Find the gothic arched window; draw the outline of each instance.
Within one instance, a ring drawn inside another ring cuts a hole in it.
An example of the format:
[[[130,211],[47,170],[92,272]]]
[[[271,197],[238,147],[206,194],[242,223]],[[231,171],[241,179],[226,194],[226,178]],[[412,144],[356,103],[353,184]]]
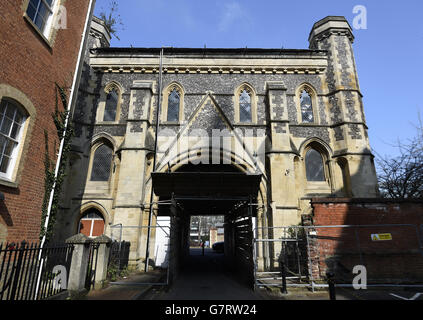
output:
[[[304,123],[312,123],[314,122],[314,118],[312,100],[311,95],[305,89],[301,91],[300,97],[301,115],[303,124]]]
[[[240,122],[252,122],[252,117],[251,98],[251,94],[245,89],[243,89],[240,94],[239,99],[239,118]]]
[[[180,94],[179,92],[175,87],[170,93],[168,97],[167,121],[171,122],[175,122],[179,121],[180,105]]]
[[[111,173],[112,162],[113,154],[113,150],[107,144],[102,144],[95,150],[94,155],[91,172],[91,181],[96,181],[103,182],[108,181]]]
[[[114,121],[116,120],[116,116],[118,105],[119,94],[117,90],[116,89],[112,89],[107,95],[106,103],[104,113],[103,121]]]
[[[305,159],[306,173],[307,181],[316,182],[321,181],[325,181],[325,174],[323,157],[322,157],[321,153],[314,149],[309,149],[306,154]]]

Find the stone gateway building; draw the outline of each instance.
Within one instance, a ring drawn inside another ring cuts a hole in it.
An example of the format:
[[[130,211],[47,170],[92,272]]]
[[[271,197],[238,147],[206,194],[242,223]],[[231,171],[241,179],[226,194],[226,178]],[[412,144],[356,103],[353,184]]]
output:
[[[73,123],[75,131],[68,175],[56,235],[59,241],[80,232],[90,236],[103,234],[131,242],[130,265],[143,271],[147,259],[153,266],[158,248],[155,244],[157,221],[168,221],[170,244],[169,256],[175,264],[187,249],[189,236],[189,216],[194,215],[225,215],[225,253],[239,265],[251,262],[251,238],[278,237],[277,227],[298,225],[311,210],[310,199],[318,197],[378,197],[378,189],[375,168],[369,142],[352,45],[354,38],[351,27],[344,17],[329,16],[314,24],[309,37],[310,49],[248,49],[168,48],[109,48],[110,36],[101,20],[94,19],[90,36],[90,48],[86,54],[78,101],[73,112]],[[256,249],[259,266],[268,266],[278,254],[277,248],[270,249],[264,245]]]

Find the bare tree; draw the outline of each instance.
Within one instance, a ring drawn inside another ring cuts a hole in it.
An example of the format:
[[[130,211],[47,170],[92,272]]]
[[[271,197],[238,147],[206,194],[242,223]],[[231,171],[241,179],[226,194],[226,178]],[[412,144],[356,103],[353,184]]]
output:
[[[118,5],[117,1],[113,0],[110,0],[109,4],[107,9],[101,8],[101,10],[99,14],[99,18],[101,18],[104,22],[106,26],[109,30],[109,32],[119,40],[121,39],[117,36],[119,26],[123,27],[123,23],[120,15],[118,12]]]
[[[423,199],[423,127],[421,118],[419,115],[416,129],[417,133],[415,137],[405,142],[399,141],[397,145],[399,152],[399,156],[395,157],[380,157],[377,161],[379,169],[379,185],[382,197],[398,199],[402,198],[409,199]]]

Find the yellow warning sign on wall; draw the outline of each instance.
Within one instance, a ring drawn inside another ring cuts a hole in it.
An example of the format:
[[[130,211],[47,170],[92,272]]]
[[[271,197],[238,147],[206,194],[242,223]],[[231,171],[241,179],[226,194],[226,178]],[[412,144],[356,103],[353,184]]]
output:
[[[385,233],[381,234],[371,234],[371,237],[372,241],[385,241],[392,240],[392,235],[389,233]]]

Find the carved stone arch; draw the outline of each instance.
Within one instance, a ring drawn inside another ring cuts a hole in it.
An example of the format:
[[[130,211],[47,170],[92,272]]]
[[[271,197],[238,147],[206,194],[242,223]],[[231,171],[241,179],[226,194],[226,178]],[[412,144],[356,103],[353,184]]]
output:
[[[242,158],[232,152],[222,150],[221,156],[231,161],[229,164],[233,166],[238,169],[241,173],[248,174],[255,173],[255,169],[247,162]],[[190,163],[192,159],[189,156],[187,151],[176,156],[175,161],[169,162],[169,167],[167,164],[157,168],[157,172],[165,173],[169,171],[171,172],[175,172],[183,166]],[[267,177],[263,174],[257,196],[257,200],[260,208],[262,208],[264,212],[266,212],[267,204]],[[152,182],[151,175],[147,177],[146,183],[150,188]],[[154,202],[159,201],[159,197],[156,195],[154,195]],[[262,218],[267,219],[264,215]]]
[[[311,84],[307,82],[302,82],[297,88],[295,92],[295,103],[297,110],[297,119],[298,123],[307,124],[307,123],[314,124],[318,124],[320,123],[318,103],[318,96],[317,91]],[[302,117],[301,102],[301,95],[303,91],[307,92],[311,99],[313,116],[313,122],[304,122]]]
[[[331,148],[328,143],[317,137],[311,137],[302,142],[299,149],[299,152],[301,156],[301,159],[304,159],[305,153],[307,148],[315,146],[319,151],[324,153],[329,161],[333,154],[332,148]]]
[[[300,91],[305,90],[310,94],[312,94],[317,96],[317,92],[313,85],[308,82],[303,82],[297,87],[296,92],[297,93],[302,92]]]
[[[117,150],[117,144],[114,138],[108,133],[104,132],[100,132],[93,136],[92,140],[89,143],[90,148],[92,148],[97,144],[101,143],[105,143],[109,144],[112,148],[114,152]]]
[[[89,201],[82,204],[81,205],[78,209],[76,209],[78,213],[78,218],[80,218],[89,210],[94,208],[100,212],[107,223],[109,223],[111,219],[111,216],[106,208],[100,203],[96,201]]]
[[[236,88],[234,94],[234,115],[235,117],[234,122],[237,123],[241,123],[240,116],[240,97],[242,93],[244,90],[248,93],[250,97],[251,109],[251,123],[257,123],[257,106],[258,100],[256,91],[253,86],[249,83],[248,82],[244,82]]]
[[[240,94],[242,90],[246,90],[250,93],[255,96],[257,95],[256,91],[253,86],[250,83],[246,82],[242,82],[237,88],[235,92],[237,93],[235,94]]]
[[[115,81],[109,81],[104,88],[104,92],[107,94],[112,90],[114,89],[120,93],[121,96],[124,92],[124,89],[122,85],[119,82]]]
[[[230,164],[238,169],[242,172],[251,174],[255,173],[255,168],[249,163],[240,155],[233,152],[228,152],[228,150],[220,150],[220,163],[225,164]],[[165,173],[168,169],[168,163],[174,172],[175,171],[182,166],[188,164],[193,160],[200,160],[200,156],[196,159],[196,156],[192,155],[197,151],[202,151],[205,149],[199,148],[197,149],[190,149],[183,152],[177,154],[175,158],[171,159],[166,163],[162,164],[162,166],[157,170]],[[206,157],[209,157],[210,153],[208,151]],[[213,151],[210,148],[209,151]]]
[[[252,174],[256,173],[256,169],[240,155],[228,150],[221,150],[221,163],[227,163],[222,160],[226,160],[228,165],[229,164],[241,172],[245,174]],[[179,168],[187,164],[189,164],[192,159],[187,155],[189,154],[185,152],[184,154],[179,154],[176,159],[177,161],[174,163],[170,164],[170,171],[173,172],[177,171]],[[265,205],[266,201],[267,179],[264,173],[263,174],[260,185],[258,197],[258,200],[261,205]],[[169,168],[166,166],[162,166],[158,171],[162,172],[166,172]]]
[[[268,189],[268,183],[267,178],[263,174],[259,187],[256,200],[257,202],[257,220],[258,231],[263,229],[259,227],[264,227],[269,225],[269,206],[267,201]],[[166,163],[157,168],[157,172],[165,173],[166,172],[177,172],[184,164],[189,164],[190,160],[187,152],[176,154],[173,162],[168,165]],[[230,165],[231,165],[238,169],[241,173],[248,174],[255,173],[253,168],[249,168],[250,165],[244,159],[240,158],[238,163],[237,163],[235,154],[228,152],[222,155],[231,161]],[[147,190],[151,190],[152,184],[151,174],[148,172],[145,184]],[[159,209],[157,203],[161,200],[159,196],[153,193],[153,201],[155,210]],[[150,193],[146,193],[144,199],[145,203],[150,203]]]
[[[180,123],[184,121],[184,101],[185,91],[184,87],[178,82],[174,81],[167,85],[163,92],[161,116],[161,121],[165,123],[169,122],[168,119],[169,95],[175,90],[178,92],[179,96],[179,112],[178,121],[176,122]]]
[[[176,81],[171,81],[173,82],[169,83],[164,91],[164,92],[166,91],[168,93],[175,89],[179,91],[181,94],[186,92],[182,84]]]

